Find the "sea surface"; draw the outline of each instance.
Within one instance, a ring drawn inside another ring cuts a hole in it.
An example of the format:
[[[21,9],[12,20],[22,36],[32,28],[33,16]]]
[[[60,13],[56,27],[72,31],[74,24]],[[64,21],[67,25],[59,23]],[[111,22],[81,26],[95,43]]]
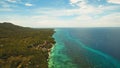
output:
[[[52,49],[50,55],[49,62],[49,68],[120,68],[120,28],[118,27],[119,28],[115,27],[117,28],[65,28],[55,29],[56,33],[52,36],[55,38],[56,43]]]

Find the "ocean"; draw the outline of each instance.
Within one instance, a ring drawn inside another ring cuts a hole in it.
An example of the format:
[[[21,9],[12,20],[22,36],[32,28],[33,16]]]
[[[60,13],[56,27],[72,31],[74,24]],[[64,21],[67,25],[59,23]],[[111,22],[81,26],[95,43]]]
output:
[[[50,56],[48,64],[49,64],[49,68],[120,68],[120,28],[118,27],[110,28],[111,27],[107,28],[63,28],[55,29],[56,33],[52,36],[55,38],[56,43],[51,50]]]

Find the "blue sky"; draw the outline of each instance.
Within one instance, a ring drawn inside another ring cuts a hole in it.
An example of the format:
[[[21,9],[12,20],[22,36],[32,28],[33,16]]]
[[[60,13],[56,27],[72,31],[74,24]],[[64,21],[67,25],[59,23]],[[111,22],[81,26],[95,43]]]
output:
[[[24,26],[33,27],[120,27],[120,0],[0,0],[0,22],[11,22],[15,24]]]

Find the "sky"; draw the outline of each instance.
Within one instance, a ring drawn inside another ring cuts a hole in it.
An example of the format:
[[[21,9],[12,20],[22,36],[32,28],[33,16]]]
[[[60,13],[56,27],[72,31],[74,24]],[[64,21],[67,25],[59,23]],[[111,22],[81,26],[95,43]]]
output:
[[[40,28],[49,27],[120,27],[120,0],[0,0],[0,23],[5,22],[10,22],[15,24],[18,25],[29,27],[42,27]]]

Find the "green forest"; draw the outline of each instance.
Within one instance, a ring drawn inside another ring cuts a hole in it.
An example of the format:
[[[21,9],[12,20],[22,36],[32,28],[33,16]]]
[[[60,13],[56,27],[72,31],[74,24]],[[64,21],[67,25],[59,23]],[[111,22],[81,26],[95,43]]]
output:
[[[35,28],[23,27],[9,23],[7,22],[3,22],[5,23],[0,23],[0,68],[48,68],[48,55],[49,57],[48,53],[50,52],[50,48],[55,44],[54,38],[52,38],[52,36],[54,33],[54,29],[44,29],[40,28],[42,29]]]

